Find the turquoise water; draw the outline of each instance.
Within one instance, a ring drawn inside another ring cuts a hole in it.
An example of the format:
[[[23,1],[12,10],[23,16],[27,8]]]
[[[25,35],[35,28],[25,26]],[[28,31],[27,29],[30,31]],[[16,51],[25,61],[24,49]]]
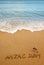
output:
[[[44,20],[44,1],[0,1],[0,18],[3,18],[1,19],[6,18],[11,18],[18,19],[16,18],[23,19],[33,19],[37,20],[35,19],[40,20],[38,19]]]
[[[13,31],[17,29],[15,28],[20,29],[24,29],[22,28],[32,30],[34,30],[32,29],[36,30],[40,30],[44,29],[44,24],[43,26],[44,22],[44,1],[28,1],[30,0],[26,1],[11,1],[7,0],[9,1],[0,1],[0,31],[3,30],[9,31],[7,30],[11,31],[12,30]],[[13,26],[13,24],[14,24],[14,25]],[[34,29],[34,28],[35,28],[36,29]]]

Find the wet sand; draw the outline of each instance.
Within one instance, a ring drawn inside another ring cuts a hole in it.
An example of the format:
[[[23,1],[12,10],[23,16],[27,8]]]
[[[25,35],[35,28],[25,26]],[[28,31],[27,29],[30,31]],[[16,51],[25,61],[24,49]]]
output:
[[[33,32],[26,30],[20,30],[22,31],[17,31],[17,32],[12,34],[10,33],[4,32],[0,32],[0,65],[44,65],[44,31],[39,31]],[[15,55],[16,53],[16,57]]]

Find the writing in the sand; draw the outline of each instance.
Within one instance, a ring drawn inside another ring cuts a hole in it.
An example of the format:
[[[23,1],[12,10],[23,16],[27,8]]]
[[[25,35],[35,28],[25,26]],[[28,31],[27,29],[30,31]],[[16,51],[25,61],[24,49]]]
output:
[[[36,49],[38,48],[33,48],[31,52],[33,53],[24,54],[26,53],[20,54],[16,54],[10,55],[5,57],[5,59],[21,59],[32,58],[39,58],[40,60],[40,54],[38,50]]]

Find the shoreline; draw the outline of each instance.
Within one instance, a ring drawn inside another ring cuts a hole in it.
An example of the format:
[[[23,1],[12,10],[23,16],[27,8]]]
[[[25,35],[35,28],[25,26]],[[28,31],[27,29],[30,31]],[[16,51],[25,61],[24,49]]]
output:
[[[26,29],[22,29],[21,30],[17,30],[12,32],[8,31],[3,31],[5,30],[0,31],[1,32],[10,34],[14,34],[19,31],[23,31],[24,30],[24,31],[28,31],[33,33],[36,32],[40,32],[44,31],[44,30],[38,30],[34,31]]]

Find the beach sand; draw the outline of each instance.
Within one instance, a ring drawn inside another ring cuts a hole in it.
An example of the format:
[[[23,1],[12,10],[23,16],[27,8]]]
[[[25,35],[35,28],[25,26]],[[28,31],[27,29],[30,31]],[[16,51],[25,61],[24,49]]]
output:
[[[18,31],[12,34],[10,33],[4,32],[0,32],[0,65],[44,65],[44,31],[40,31],[32,32],[28,30],[23,30],[19,31],[18,29]],[[15,55],[16,53],[16,57]]]

